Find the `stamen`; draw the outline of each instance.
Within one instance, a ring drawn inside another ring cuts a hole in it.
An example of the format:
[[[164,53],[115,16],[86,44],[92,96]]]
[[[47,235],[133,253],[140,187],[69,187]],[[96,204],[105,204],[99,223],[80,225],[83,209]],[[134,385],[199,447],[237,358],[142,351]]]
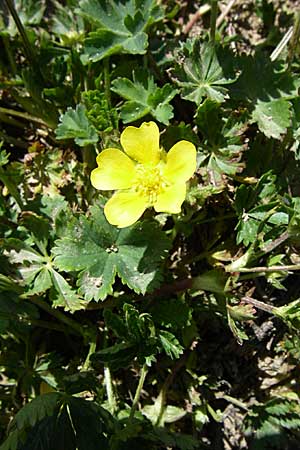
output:
[[[134,189],[142,196],[147,198],[149,206],[154,205],[157,200],[157,196],[164,191],[167,186],[168,186],[168,182],[163,178],[161,167],[158,165],[138,165],[136,173],[137,173],[135,182],[134,183]]]

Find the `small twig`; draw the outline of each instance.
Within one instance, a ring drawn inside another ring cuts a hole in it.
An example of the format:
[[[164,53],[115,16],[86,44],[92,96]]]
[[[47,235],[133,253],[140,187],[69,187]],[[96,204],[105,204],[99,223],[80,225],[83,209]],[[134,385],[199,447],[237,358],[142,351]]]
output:
[[[195,24],[200,18],[201,16],[205,14],[211,9],[211,5],[207,4],[205,4],[201,6],[196,13],[192,15],[192,16],[188,22],[185,26],[183,30],[184,35],[185,34],[188,34],[191,30]]]
[[[292,36],[293,32],[293,27],[290,27],[283,37],[279,43],[273,51],[270,57],[271,61],[275,61],[284,49],[290,40]]]
[[[248,296],[245,296],[241,298],[241,301],[248,303],[252,305],[258,309],[262,310],[271,314],[274,314],[276,308],[263,302],[261,302],[253,298]]]
[[[229,1],[223,12],[221,13],[217,19],[216,24],[217,29],[220,25],[221,25],[225,18],[228,14],[236,1],[237,0],[229,0]]]
[[[254,272],[252,273],[259,272],[271,272],[290,271],[296,271],[300,270],[300,264],[297,264],[293,265],[287,265],[267,266],[258,267],[244,268],[240,268],[236,271],[244,273],[249,273]]]
[[[280,235],[280,236],[270,243],[264,245],[262,249],[264,253],[268,253],[272,251],[284,242],[290,237],[290,235],[289,231],[285,231],[285,232]]]

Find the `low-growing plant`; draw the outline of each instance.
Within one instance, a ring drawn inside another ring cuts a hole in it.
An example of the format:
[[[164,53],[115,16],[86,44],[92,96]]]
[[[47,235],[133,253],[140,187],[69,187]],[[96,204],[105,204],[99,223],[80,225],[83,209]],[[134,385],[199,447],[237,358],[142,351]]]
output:
[[[231,0],[225,9],[217,0],[195,2],[142,0],[52,0],[4,0],[0,6],[0,119],[2,123],[0,157],[0,360],[1,450],[194,449],[295,449],[300,436],[298,373],[299,353],[300,296],[298,278],[300,268],[299,57],[300,13],[279,1],[248,1],[244,11]],[[248,12],[255,17],[262,37],[259,42],[244,35],[244,16]],[[234,20],[230,8],[241,14],[236,32],[230,28]]]

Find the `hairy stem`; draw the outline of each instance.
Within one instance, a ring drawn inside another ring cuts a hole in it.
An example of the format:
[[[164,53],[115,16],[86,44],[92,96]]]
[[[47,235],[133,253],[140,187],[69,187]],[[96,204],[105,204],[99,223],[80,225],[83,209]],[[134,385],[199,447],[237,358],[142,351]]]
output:
[[[144,364],[141,369],[139,382],[137,387],[133,401],[131,408],[130,414],[129,418],[131,419],[133,418],[139,401],[141,394],[141,393],[145,380],[148,370],[147,366],[148,365]]]
[[[96,347],[96,334],[95,336],[89,344],[89,350],[86,358],[82,368],[85,371],[89,369],[90,365],[90,358],[93,353],[95,353]]]

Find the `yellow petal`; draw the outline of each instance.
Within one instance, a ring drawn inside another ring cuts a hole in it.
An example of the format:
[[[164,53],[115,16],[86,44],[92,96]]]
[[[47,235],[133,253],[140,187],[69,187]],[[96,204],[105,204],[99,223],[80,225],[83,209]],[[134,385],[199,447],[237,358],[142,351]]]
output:
[[[176,143],[170,150],[167,154],[167,160],[166,165],[164,171],[164,175],[167,180],[171,182],[178,183],[186,181],[191,178],[196,169],[196,149],[194,145],[190,142],[182,140]]]
[[[139,128],[131,126],[127,127],[122,133],[120,138],[122,147],[129,156],[138,162],[143,164],[148,163],[158,163],[160,158],[159,139],[159,128],[155,123],[151,121],[152,122],[144,122]]]
[[[94,169],[91,173],[91,183],[96,189],[103,190],[108,190],[125,189],[131,187],[133,179],[135,176],[135,163],[123,152],[115,148],[108,148],[101,152],[97,157],[97,163],[99,167]]]
[[[134,192],[117,192],[109,199],[104,208],[104,212],[108,222],[121,228],[129,226],[133,224],[141,217],[147,206],[146,199]]]
[[[178,214],[181,210],[181,206],[185,199],[186,193],[186,183],[181,183],[179,184],[174,184],[166,189],[162,193],[158,195],[156,203],[154,205],[154,209],[158,212],[165,212],[174,214]]]

